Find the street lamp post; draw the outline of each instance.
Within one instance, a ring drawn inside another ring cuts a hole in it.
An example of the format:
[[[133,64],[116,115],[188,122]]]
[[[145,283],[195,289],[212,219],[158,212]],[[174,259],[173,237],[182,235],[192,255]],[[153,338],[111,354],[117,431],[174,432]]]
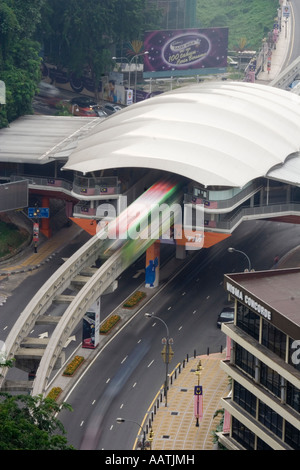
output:
[[[116,56],[112,57],[112,60],[118,61],[116,60],[120,59],[121,61],[121,69],[122,71],[122,66],[123,60],[127,61],[128,65],[130,63],[128,58],[126,57],[114,57]]]
[[[199,404],[200,394],[200,376],[202,368],[201,361],[202,360],[200,360],[197,366],[197,369],[195,373],[198,379],[198,383],[196,388],[197,390],[197,394],[195,397],[196,404],[195,409],[195,411],[198,411],[195,414],[196,419],[196,423],[195,426],[198,427],[199,427],[199,423],[200,411],[199,407],[200,403]]]
[[[166,338],[163,338],[163,344],[165,344],[165,350],[162,352],[166,366],[166,372],[164,388],[165,400],[165,405],[167,408],[167,396],[169,383],[168,370],[168,366],[173,353],[171,346],[170,346],[173,342],[173,341],[169,336],[169,330],[167,324],[161,318],[149,313],[145,313],[145,316],[149,318],[154,318],[162,322],[164,325],[166,329]]]
[[[229,247],[228,250],[228,252],[232,253],[235,252],[243,254],[247,259],[248,262],[249,272],[252,270],[251,262],[249,258],[246,253],[245,253],[242,251],[236,249],[232,247]]]
[[[130,89],[131,80],[130,82],[131,75],[131,65],[134,59],[135,59],[135,66],[136,64],[135,71],[135,89],[134,98],[134,102],[136,102],[136,96],[137,78],[137,58],[142,55],[146,55],[150,53],[147,51],[144,52],[140,53],[133,56],[129,62],[129,73],[128,88]]]
[[[146,433],[145,431],[139,423],[134,421],[122,418],[118,418],[115,420],[119,423],[127,422],[131,422],[137,425],[141,430],[143,434],[141,450],[146,450]]]

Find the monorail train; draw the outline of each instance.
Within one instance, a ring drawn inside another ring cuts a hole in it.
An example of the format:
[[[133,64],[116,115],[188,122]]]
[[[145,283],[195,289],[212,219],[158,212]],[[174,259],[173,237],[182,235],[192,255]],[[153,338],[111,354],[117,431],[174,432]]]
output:
[[[103,243],[101,251],[101,257],[107,258],[118,250],[122,249],[123,256],[130,260],[136,259],[144,251],[170,227],[170,217],[172,224],[174,216],[174,211],[170,212],[170,208],[177,207],[175,203],[179,202],[181,184],[173,179],[168,180],[161,180],[153,185],[138,198],[116,218],[108,223],[107,226],[98,232],[98,236],[103,239]]]

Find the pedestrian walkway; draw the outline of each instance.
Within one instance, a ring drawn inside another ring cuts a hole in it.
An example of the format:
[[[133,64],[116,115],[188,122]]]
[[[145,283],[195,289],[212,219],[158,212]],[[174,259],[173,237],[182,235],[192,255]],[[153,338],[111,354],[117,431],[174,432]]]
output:
[[[276,44],[276,49],[272,49],[271,60],[271,67],[269,72],[267,69],[267,63],[264,67],[264,71],[260,71],[256,79],[256,83],[268,84],[280,74],[283,68],[283,66],[288,54],[291,32],[290,21],[289,19],[287,23],[282,20],[281,25],[281,30],[279,34],[278,40]]]
[[[221,414],[214,416],[219,407],[220,399],[228,394],[229,388],[228,376],[220,369],[220,360],[225,359],[225,354],[218,353],[205,356],[199,356],[188,361],[174,380],[169,390],[167,407],[162,402],[153,419],[152,429],[153,433],[152,450],[212,450],[214,445],[213,436],[213,431],[215,431],[221,419]],[[203,416],[196,427],[197,422],[194,413],[194,388],[198,383],[198,376],[195,374],[200,360],[201,362],[200,384],[203,388]]]

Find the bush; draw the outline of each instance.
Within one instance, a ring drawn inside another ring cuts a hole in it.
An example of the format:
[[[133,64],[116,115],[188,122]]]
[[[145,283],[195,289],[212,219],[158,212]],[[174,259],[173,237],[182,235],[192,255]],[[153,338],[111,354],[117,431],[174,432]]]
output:
[[[47,396],[47,398],[49,398],[55,401],[56,401],[62,391],[63,390],[59,387],[56,387],[52,388]]]
[[[106,334],[117,324],[120,319],[120,316],[118,315],[111,315],[102,325],[100,328],[100,334]]]
[[[78,368],[82,363],[84,361],[84,357],[82,356],[75,356],[73,360],[68,364],[63,374],[65,376],[71,376],[75,373]]]
[[[141,291],[138,291],[132,295],[123,305],[124,308],[132,308],[138,304],[146,295],[145,293]]]

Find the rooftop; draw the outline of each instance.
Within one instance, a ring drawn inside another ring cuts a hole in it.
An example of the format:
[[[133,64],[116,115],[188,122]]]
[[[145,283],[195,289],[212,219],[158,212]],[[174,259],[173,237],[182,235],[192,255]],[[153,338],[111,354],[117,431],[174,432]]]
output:
[[[215,81],[184,86],[132,105],[107,118],[84,139],[80,143],[71,155],[64,168],[86,173],[103,169],[132,167],[151,168],[178,174],[207,186],[243,187],[249,182],[259,177],[268,177],[270,171],[276,170],[276,179],[280,179],[280,170],[285,167],[286,160],[294,155],[293,165],[285,179],[295,181],[294,169],[300,148],[300,97],[280,89],[252,83]],[[300,164],[297,168],[299,182]]]
[[[248,296],[259,302],[263,306],[271,310],[272,316],[271,322],[280,329],[288,334],[294,339],[300,339],[300,268],[292,268],[288,269],[278,269],[267,271],[245,273],[225,274],[225,285],[227,280],[243,291],[246,291]]]
[[[70,154],[77,144],[78,139],[84,136],[93,127],[102,121],[98,118],[76,117],[68,116],[28,115],[19,118],[11,123],[8,127],[0,129],[0,162],[28,163],[43,164],[48,163],[54,159],[67,158]]]

